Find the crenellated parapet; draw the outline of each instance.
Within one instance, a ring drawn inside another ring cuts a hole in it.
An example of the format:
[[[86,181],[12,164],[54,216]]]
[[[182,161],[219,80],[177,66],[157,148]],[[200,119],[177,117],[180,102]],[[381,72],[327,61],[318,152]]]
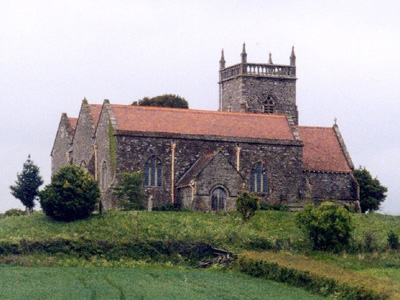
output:
[[[296,79],[296,67],[294,66],[282,65],[270,64],[250,63],[246,63],[244,67],[243,64],[237,64],[220,70],[220,81],[227,80],[240,75],[244,75],[262,77],[266,77],[288,79]]]

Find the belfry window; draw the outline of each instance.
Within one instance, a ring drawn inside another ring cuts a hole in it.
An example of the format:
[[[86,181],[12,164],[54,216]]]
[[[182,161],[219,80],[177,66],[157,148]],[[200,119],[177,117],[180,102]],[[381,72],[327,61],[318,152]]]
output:
[[[266,193],[268,190],[268,183],[267,174],[262,165],[260,161],[253,166],[253,167],[250,174],[250,190],[251,192],[255,192]]]
[[[272,97],[270,96],[268,96],[264,103],[264,113],[270,114],[274,113],[274,101]]]
[[[148,159],[148,160],[145,165],[144,172],[144,185],[147,186],[152,186],[161,187],[162,185],[162,165],[160,160],[154,156],[153,156]]]

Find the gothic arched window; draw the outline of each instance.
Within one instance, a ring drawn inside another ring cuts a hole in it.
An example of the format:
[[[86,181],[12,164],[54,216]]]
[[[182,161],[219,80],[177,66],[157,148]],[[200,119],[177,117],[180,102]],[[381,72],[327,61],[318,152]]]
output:
[[[212,191],[211,200],[211,207],[213,211],[221,211],[226,210],[226,203],[227,195],[225,190],[221,187],[217,187]]]
[[[250,178],[250,190],[251,192],[255,192],[266,193],[268,190],[268,183],[267,174],[265,170],[264,170],[261,162],[257,162],[253,167],[251,171]]]
[[[161,162],[157,157],[153,156],[148,159],[148,160],[145,165],[144,170],[144,185],[147,186],[152,186],[161,187],[162,185],[162,166]]]
[[[274,113],[274,101],[272,97],[270,96],[268,96],[266,100],[264,102],[264,113],[270,114]]]

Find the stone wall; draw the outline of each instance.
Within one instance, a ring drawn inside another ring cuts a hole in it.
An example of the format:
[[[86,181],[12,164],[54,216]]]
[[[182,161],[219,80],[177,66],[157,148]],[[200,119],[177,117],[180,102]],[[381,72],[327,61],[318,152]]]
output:
[[[112,185],[114,182],[115,168],[115,164],[111,162],[110,143],[110,136],[112,136],[114,129],[112,118],[112,114],[110,114],[110,106],[108,102],[105,102],[102,109],[100,116],[98,125],[96,133],[97,153],[97,170],[98,178],[99,185],[103,195],[102,200],[104,208],[108,209],[112,208],[116,206],[116,200],[114,196],[113,197]]]
[[[66,114],[63,113],[60,121],[55,140],[51,154],[51,174],[53,175],[58,172],[61,167],[69,164],[67,153],[70,149],[72,145],[73,136],[74,132],[70,125]]]
[[[162,161],[162,187],[146,187],[145,190],[147,199],[151,194],[155,206],[171,202],[171,143],[175,142],[175,184],[202,155],[218,151],[223,155],[231,165],[236,166],[236,147],[240,146],[240,174],[244,179],[246,190],[250,185],[250,173],[254,163],[262,162],[267,173],[269,184],[268,192],[259,195],[265,201],[275,201],[279,199],[287,202],[294,201],[298,198],[298,190],[302,174],[302,148],[300,142],[258,141],[238,139],[232,140],[217,139],[206,136],[202,137],[166,136],[148,134],[143,136],[126,133],[122,135],[117,133],[117,157],[116,174],[134,171],[142,171],[147,160],[154,155]],[[225,176],[221,172],[218,176]]]
[[[359,197],[358,186],[356,181],[351,173],[333,173],[311,172],[305,172],[305,176],[306,176],[309,182],[311,189],[311,195],[312,199],[316,202],[320,202],[325,200],[329,200],[338,202],[342,203],[351,202],[358,202]]]
[[[295,124],[298,125],[298,114],[296,102],[296,79],[262,77],[247,75],[244,75],[235,77],[220,83],[221,87],[221,97],[222,111],[243,111],[244,106],[243,102],[247,103],[247,111],[255,113],[264,113],[264,103],[268,96],[272,97],[274,101],[274,112],[281,114],[290,114]]]
[[[89,107],[88,103],[84,100],[80,111],[79,118],[75,132],[73,142],[73,164],[79,166],[88,171],[94,176],[94,152],[93,148],[94,140],[94,125],[92,116]],[[83,163],[85,166],[84,168]]]
[[[226,191],[227,198],[226,205],[226,210],[233,210],[236,205],[236,198],[242,188],[243,190],[244,181],[240,174],[236,170],[234,166],[228,162],[224,155],[218,152],[193,180],[193,184],[182,188],[178,189],[178,196],[183,206],[197,210],[211,210],[211,196],[214,189],[220,187]]]

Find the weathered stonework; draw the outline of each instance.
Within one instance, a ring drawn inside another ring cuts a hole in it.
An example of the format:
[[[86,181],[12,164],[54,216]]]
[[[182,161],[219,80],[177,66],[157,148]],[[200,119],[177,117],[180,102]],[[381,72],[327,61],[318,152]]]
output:
[[[57,173],[60,168],[65,165],[69,164],[72,159],[72,143],[74,135],[74,129],[70,122],[69,118],[68,118],[66,113],[63,113],[60,121],[55,140],[51,154],[52,159],[51,164],[51,170],[52,174]]]
[[[145,187],[147,200],[151,195],[155,206],[164,204],[170,201],[171,189],[171,143],[175,142],[175,177],[177,182],[202,155],[219,151],[231,165],[236,166],[236,147],[238,146],[242,149],[240,153],[240,166],[239,174],[244,178],[245,190],[250,187],[250,172],[256,162],[261,162],[267,172],[268,181],[268,192],[259,194],[263,201],[282,201],[287,204],[296,201],[302,174],[302,163],[301,158],[302,146],[301,142],[285,142],[261,140],[256,141],[240,139],[222,141],[211,137],[182,137],[176,136],[152,137],[140,134],[117,133],[117,173],[143,170],[146,162],[153,155],[157,156],[162,162],[163,182],[161,187]],[[219,183],[225,186],[224,179],[226,175],[226,168],[216,168],[215,176],[220,178]],[[202,195],[210,193],[203,190]]]
[[[219,110],[224,111],[228,111],[241,112],[245,111],[255,113],[270,113],[290,115],[296,126],[298,123],[298,113],[296,103],[296,77],[295,62],[291,59],[291,66],[272,64],[272,60],[267,64],[255,64],[244,61],[240,64],[225,68],[225,60],[220,66],[220,105]],[[267,107],[271,100],[271,104],[266,111],[265,105],[267,101]],[[294,51],[291,55],[294,56]]]
[[[95,143],[95,125],[91,111],[88,103],[86,100],[82,100],[82,105],[79,116],[77,125],[74,136],[72,148],[73,154],[73,164],[79,166],[88,171],[92,174],[94,174],[94,153],[93,146]]]
[[[179,203],[186,207],[197,210],[215,210],[216,191],[225,197],[223,209],[234,210],[237,196],[242,190],[254,190],[262,202],[286,205],[292,209],[300,209],[307,203],[318,203],[328,200],[359,209],[359,187],[352,174],[353,164],[337,125],[331,128],[298,126],[298,113],[296,103],[296,59],[293,49],[289,65],[274,65],[271,58],[267,65],[247,63],[247,55],[243,46],[242,63],[226,68],[223,54],[220,61],[220,112],[185,111],[162,108],[136,108],[126,105],[111,105],[107,99],[102,105],[89,105],[86,100],[83,101],[76,128],[71,125],[71,120],[66,115],[62,116],[52,152],[52,171],[53,175],[62,165],[73,163],[89,171],[99,182],[102,193],[102,205],[106,210],[118,206],[118,200],[113,194],[113,188],[118,182],[123,172],[142,171],[145,179],[143,188],[145,196],[144,202],[149,209],[172,203]],[[259,188],[254,188],[256,168],[258,173]]]

